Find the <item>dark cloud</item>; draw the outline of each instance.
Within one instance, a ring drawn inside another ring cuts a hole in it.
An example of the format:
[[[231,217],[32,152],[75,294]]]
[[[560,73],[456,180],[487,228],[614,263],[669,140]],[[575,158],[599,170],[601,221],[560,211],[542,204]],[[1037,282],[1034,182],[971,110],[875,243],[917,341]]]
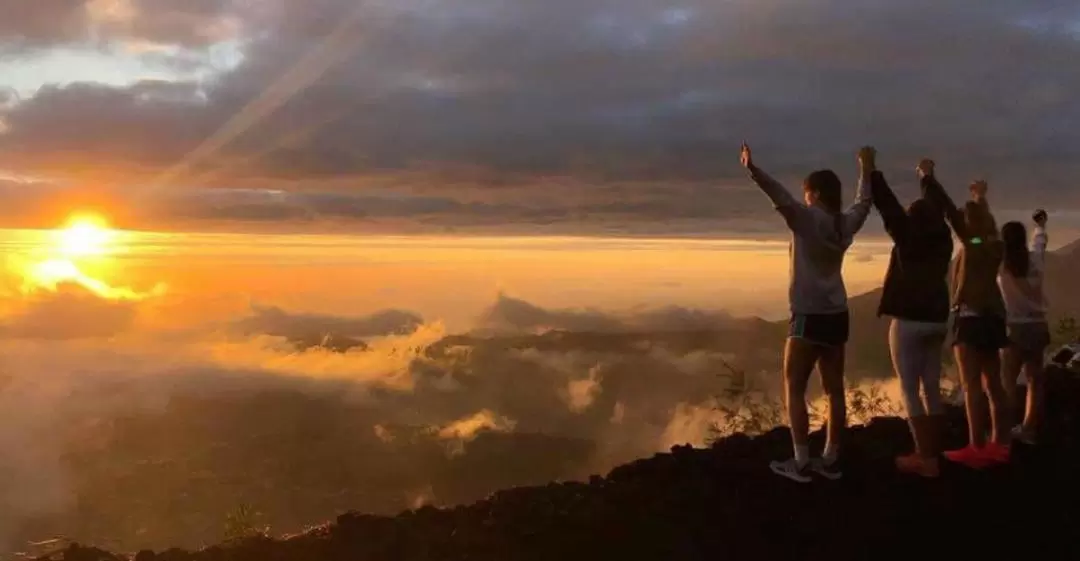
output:
[[[102,299],[77,285],[61,284],[56,292],[39,294],[29,298],[17,312],[0,320],[0,336],[11,339],[61,340],[82,339],[105,339],[128,332],[133,326],[137,316],[137,307],[133,302]]]
[[[292,313],[275,306],[254,306],[252,315],[235,322],[232,327],[246,334],[262,334],[300,340],[317,339],[330,336],[363,338],[393,335],[401,335],[410,333],[423,324],[423,318],[414,313],[400,310],[385,310],[370,316],[353,318],[327,315]]]
[[[32,2],[9,2],[0,7],[0,54],[10,49],[65,43],[74,38],[85,36],[87,32],[84,5],[86,0],[37,0]]]
[[[650,332],[675,332],[713,330],[731,327],[740,322],[725,312],[688,309],[676,306],[648,309],[641,309],[622,314],[617,314],[591,309],[547,309],[525,301],[500,293],[495,302],[478,317],[477,327],[480,332],[524,333],[540,333],[552,330],[571,332],[603,333]]]
[[[143,11],[159,19],[140,34],[180,43],[197,43],[223,14],[236,18],[249,39],[241,66],[211,83],[117,89],[81,85],[48,89],[2,114],[10,132],[0,138],[0,165],[63,175],[101,173],[138,191],[221,129],[227,142],[169,178],[174,186],[273,186],[290,190],[362,192],[376,188],[434,197],[404,205],[430,204],[432,212],[521,217],[512,206],[539,208],[537,198],[582,216],[616,215],[639,221],[731,218],[762,202],[743,195],[736,206],[703,190],[702,184],[745,185],[733,152],[742,139],[752,141],[761,164],[789,182],[815,167],[835,167],[851,178],[857,145],[876,143],[889,174],[906,179],[917,157],[933,155],[950,185],[987,176],[1004,204],[1021,204],[1019,192],[1044,204],[1078,205],[1070,180],[1080,174],[1080,133],[1068,124],[1080,119],[1080,74],[1068,70],[1080,52],[1075,26],[1080,9],[1064,0],[966,2],[811,0],[645,2],[481,0],[434,3],[415,0],[390,4],[327,0],[278,3],[255,11],[212,0],[183,4],[159,0]],[[384,203],[311,199],[300,214],[250,206],[245,215],[273,220],[392,213]],[[479,188],[498,191],[507,207],[470,208]]]

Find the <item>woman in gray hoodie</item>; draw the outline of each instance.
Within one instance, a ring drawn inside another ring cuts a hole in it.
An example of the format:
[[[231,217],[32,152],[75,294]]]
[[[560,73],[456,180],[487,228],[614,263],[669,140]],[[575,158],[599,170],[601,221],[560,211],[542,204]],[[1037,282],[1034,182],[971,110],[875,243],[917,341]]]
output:
[[[785,403],[790,424],[795,458],[770,463],[770,468],[775,474],[800,482],[811,482],[811,471],[832,480],[841,477],[838,463],[840,439],[846,424],[844,376],[845,349],[849,334],[849,317],[846,288],[841,271],[845,254],[865,222],[871,207],[870,177],[875,168],[875,149],[865,146],[859,153],[860,176],[855,203],[845,210],[842,206],[841,181],[831,169],[812,172],[803,182],[803,202],[796,200],[789,191],[754,164],[749,146],[742,146],[741,161],[753,180],[769,198],[791,231],[789,301],[791,316],[788,338],[785,346],[783,363]],[[816,366],[820,374],[829,404],[826,445],[821,458],[811,461],[808,448],[809,420],[805,396],[809,379]]]

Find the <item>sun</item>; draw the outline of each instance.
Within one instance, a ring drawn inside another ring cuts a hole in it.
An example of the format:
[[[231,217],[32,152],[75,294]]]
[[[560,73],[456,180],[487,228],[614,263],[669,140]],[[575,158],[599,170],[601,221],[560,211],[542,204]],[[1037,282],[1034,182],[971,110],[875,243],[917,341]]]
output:
[[[88,257],[105,255],[110,251],[115,232],[109,228],[107,221],[102,217],[95,215],[78,215],[71,218],[63,228],[57,232],[57,250],[66,257]]]

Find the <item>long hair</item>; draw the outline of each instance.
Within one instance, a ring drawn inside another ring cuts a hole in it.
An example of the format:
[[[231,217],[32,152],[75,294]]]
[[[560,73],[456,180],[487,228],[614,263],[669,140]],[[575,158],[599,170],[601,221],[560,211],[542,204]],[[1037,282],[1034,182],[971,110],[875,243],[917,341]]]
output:
[[[818,200],[824,208],[834,216],[834,225],[837,235],[842,238],[843,234],[842,193],[842,183],[839,177],[830,169],[815,171],[808,175],[804,181],[804,190],[816,193]]]
[[[1002,239],[1004,244],[1004,268],[1013,276],[1019,278],[1025,278],[1028,274],[1030,266],[1030,257],[1027,245],[1027,234],[1025,226],[1020,222],[1012,221],[1005,224],[1001,230]]]

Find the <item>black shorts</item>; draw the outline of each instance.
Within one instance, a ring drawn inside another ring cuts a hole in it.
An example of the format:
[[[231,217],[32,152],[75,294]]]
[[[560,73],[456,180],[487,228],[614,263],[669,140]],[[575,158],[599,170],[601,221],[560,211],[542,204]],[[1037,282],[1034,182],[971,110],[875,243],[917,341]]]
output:
[[[1009,324],[1007,330],[1010,346],[1021,354],[1022,358],[1041,359],[1051,342],[1051,336],[1048,324],[1044,322],[1019,322]]]
[[[804,339],[814,344],[828,346],[840,346],[846,344],[849,338],[850,324],[849,311],[830,314],[795,314],[790,318],[788,337]]]
[[[997,316],[960,316],[955,318],[952,333],[952,345],[954,346],[962,344],[978,350],[987,351],[997,351],[1009,345],[1005,319]]]

